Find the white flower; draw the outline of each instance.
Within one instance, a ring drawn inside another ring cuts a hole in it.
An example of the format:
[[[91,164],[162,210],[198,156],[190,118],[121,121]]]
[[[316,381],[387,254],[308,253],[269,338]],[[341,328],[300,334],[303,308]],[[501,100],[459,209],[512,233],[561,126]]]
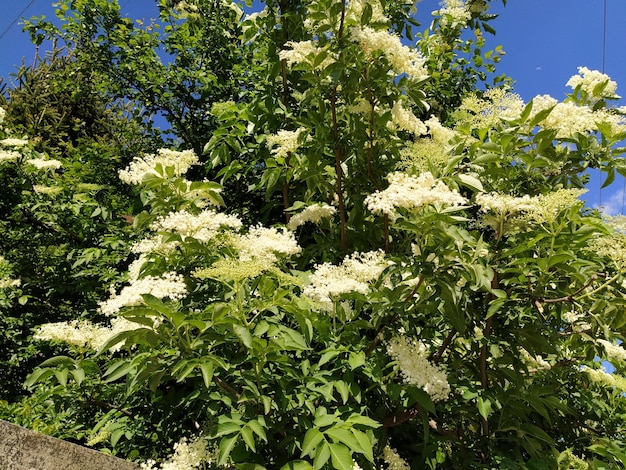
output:
[[[389,356],[396,360],[401,373],[406,383],[418,386],[428,393],[433,401],[445,400],[448,396],[450,392],[450,386],[447,380],[447,374],[436,366],[430,363],[427,358],[428,349],[425,345],[415,340],[402,336],[394,336],[389,342],[387,346],[387,352]]]
[[[383,450],[383,458],[387,466],[387,470],[411,470],[411,468],[405,460],[400,457],[396,450],[387,445]]]
[[[278,158],[286,158],[289,153],[294,153],[300,146],[299,139],[300,141],[300,135],[307,131],[303,126],[294,131],[280,130],[276,135],[267,135],[266,138],[267,144],[273,154]]]
[[[127,320],[124,318],[118,317],[112,319],[109,327],[97,325],[85,320],[75,320],[68,322],[49,323],[39,326],[34,336],[35,339],[50,341],[53,340],[61,341],[78,346],[83,348],[87,347],[93,350],[98,350],[112,337],[124,331],[134,330],[140,327],[138,324]],[[115,352],[121,348],[122,342],[109,349],[110,352]]]
[[[21,154],[15,151],[8,151],[0,150],[0,163],[5,162],[13,162],[18,160]]]
[[[178,443],[174,445],[174,453],[165,461],[159,467],[152,459],[140,465],[142,470],[195,470],[201,468],[205,468],[203,464],[207,464],[212,468],[212,464],[216,464],[219,452],[217,449],[210,447],[209,442],[204,436],[201,435],[191,439],[184,437],[180,439]]]
[[[110,298],[106,301],[100,303],[100,311],[106,315],[111,315],[116,313],[125,306],[132,306],[141,305],[143,302],[142,294],[149,294],[161,299],[168,298],[174,301],[184,298],[187,294],[187,290],[183,276],[173,272],[168,272],[159,277],[153,276],[149,276],[139,279],[132,279],[130,285],[123,287],[119,294],[113,292]]]
[[[604,347],[607,357],[611,362],[615,361],[626,363],[626,349],[625,349],[619,345],[613,343],[602,339],[595,340]]]
[[[6,138],[2,140],[0,140],[0,144],[4,146],[11,147],[22,147],[28,144],[29,141],[25,139],[10,138]]]
[[[119,176],[121,180],[128,184],[140,184],[147,175],[166,176],[164,172],[168,167],[173,168],[176,177],[186,174],[190,167],[199,163],[199,159],[192,150],[178,151],[167,149],[159,149],[156,155],[146,155],[142,157],[136,157],[125,170],[119,170]],[[157,171],[157,166],[162,167],[161,171]]]
[[[317,224],[324,218],[330,217],[336,213],[336,209],[332,206],[326,204],[316,203],[307,207],[301,212],[292,216],[289,221],[288,228],[293,231],[294,230],[301,225],[303,225],[307,222]]]
[[[266,228],[259,225],[251,228],[246,235],[233,236],[231,243],[238,251],[241,260],[251,260],[257,258],[268,258],[272,260],[276,259],[275,254],[277,253],[286,256],[291,256],[301,252],[301,247],[298,245],[293,233],[285,228],[278,229],[274,228]]]
[[[399,37],[386,31],[377,31],[372,28],[367,26],[362,27],[353,27],[349,30],[351,39],[360,44],[366,56],[371,57],[375,51],[379,51],[383,53],[391,65],[397,75],[405,74],[410,78],[416,80],[421,80],[429,75],[425,67],[425,60],[419,52],[402,44]]]
[[[439,144],[445,145],[449,143],[456,135],[455,131],[442,125],[438,118],[434,114],[431,118],[424,122],[427,127],[433,141]]]
[[[52,159],[47,160],[39,158],[34,158],[36,159],[31,159],[26,161],[25,163],[34,166],[38,169],[43,170],[54,170],[59,168],[63,165],[60,161]]]
[[[331,64],[335,62],[335,58],[322,48],[315,46],[311,40],[298,42],[290,41],[285,43],[285,47],[291,48],[282,50],[279,53],[279,58],[286,61],[288,66],[291,66],[302,63],[312,66],[319,55],[323,53],[329,54],[319,63],[315,66],[315,70],[322,70]]]
[[[464,27],[471,18],[471,13],[463,0],[443,0],[441,4],[442,8],[434,12],[433,15],[437,16],[441,16],[441,24],[446,25]]]
[[[392,123],[399,128],[412,133],[416,136],[424,135],[428,132],[426,125],[409,110],[404,109],[400,100],[395,102],[391,111],[392,117]]]
[[[611,80],[609,76],[597,70],[591,70],[586,67],[578,67],[578,74],[571,77],[566,84],[568,86],[575,89],[579,86],[588,96],[591,102],[594,103],[604,98],[621,98],[616,94],[617,84],[615,81]],[[601,90],[596,91],[596,87],[606,82],[606,86]]]
[[[309,278],[310,283],[303,291],[303,295],[314,301],[319,303],[327,310],[332,309],[332,302],[340,295],[353,292],[364,294],[369,293],[369,284],[377,279],[390,263],[381,250],[362,253],[355,253],[345,258],[341,265],[335,265],[324,263],[317,266],[315,271]]]
[[[399,171],[388,175],[389,187],[382,191],[378,191],[370,195],[365,199],[365,203],[370,211],[377,213],[384,213],[394,218],[396,213],[396,208],[413,209],[428,205],[442,204],[447,205],[463,205],[468,201],[456,191],[449,188],[442,182],[434,178],[430,172],[426,172],[417,177],[408,175]]]
[[[236,230],[242,228],[242,222],[237,216],[220,213],[210,210],[205,210],[196,215],[194,215],[185,210],[173,212],[164,217],[160,217],[151,225],[151,229],[159,232],[164,231],[176,233],[180,234],[184,238],[191,237],[199,241],[206,243],[215,237],[221,229],[228,228]]]

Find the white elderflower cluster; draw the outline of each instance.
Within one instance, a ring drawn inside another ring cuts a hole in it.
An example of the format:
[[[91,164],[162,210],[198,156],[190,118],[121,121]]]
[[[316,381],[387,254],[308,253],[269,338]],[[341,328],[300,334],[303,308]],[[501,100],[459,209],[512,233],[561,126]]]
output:
[[[111,318],[110,327],[93,324],[86,320],[75,320],[68,322],[64,322],[50,323],[39,326],[34,336],[35,339],[47,341],[60,341],[77,346],[81,348],[88,348],[96,351],[112,337],[122,332],[137,329],[140,325],[121,317]],[[121,348],[122,342],[109,349],[110,352],[116,352]]]
[[[242,227],[242,222],[237,216],[224,214],[211,210],[206,209],[196,215],[192,214],[185,210],[170,213],[166,216],[161,216],[151,225],[151,229],[159,232],[163,231],[176,233],[181,235],[183,239],[190,237],[205,243],[213,239],[223,227],[237,230]]]
[[[395,102],[391,111],[392,119],[391,124],[395,127],[410,132],[416,136],[427,134],[428,130],[425,124],[412,113],[413,112],[404,108],[400,100]]]
[[[22,147],[27,145],[29,141],[26,139],[10,138],[6,138],[1,140],[0,141],[0,145],[7,147]]]
[[[449,155],[444,145],[430,138],[421,138],[403,148],[400,153],[401,159],[398,165],[398,169],[404,170],[412,174],[421,174],[436,169],[443,169],[448,163],[450,159]]]
[[[528,195],[518,197],[505,194],[493,193],[481,193],[476,196],[475,200],[476,204],[480,205],[483,212],[492,212],[500,216],[505,216],[521,212],[533,210],[536,205],[534,200]]]
[[[298,227],[308,222],[315,224],[319,224],[322,219],[332,217],[336,212],[336,208],[327,204],[316,203],[305,208],[302,212],[292,215],[287,225],[289,229],[293,231]]]
[[[161,254],[166,256],[172,253],[181,242],[175,241],[169,241],[166,243],[163,242],[163,237],[159,234],[147,237],[133,244],[131,248],[131,252],[137,254],[156,253]],[[137,276],[133,277],[131,275],[131,278],[137,279]],[[137,259],[133,264],[137,262]]]
[[[411,468],[407,462],[398,454],[396,450],[387,445],[383,450],[383,458],[386,464],[388,470],[411,470]]]
[[[360,23],[365,7],[368,3],[372,9],[372,16],[369,23],[388,23],[389,20],[384,13],[381,3],[377,0],[372,1],[364,0],[350,0],[348,3],[348,7],[346,13],[346,21],[358,24]]]
[[[442,145],[448,144],[456,135],[455,131],[442,125],[438,118],[433,115],[432,117],[423,123],[428,127],[428,132],[431,136],[432,140]]]
[[[0,126],[3,123],[6,116],[6,110],[4,108],[0,107]]]
[[[519,95],[512,93],[505,88],[490,88],[480,97],[474,93],[464,98],[458,112],[459,121],[471,123],[472,127],[481,128],[489,128],[498,124],[503,121],[514,120],[519,118],[525,105],[522,99]]]
[[[611,80],[609,76],[597,70],[591,70],[586,67],[578,67],[578,74],[571,77],[566,84],[568,86],[575,90],[579,85],[581,90],[586,93],[591,103],[594,103],[602,99],[607,98],[619,99],[621,97],[616,94],[617,84],[615,81]],[[606,86],[601,90],[596,91],[596,87],[606,82]]]
[[[55,170],[61,168],[62,164],[60,161],[53,159],[48,159],[37,158],[31,159],[25,162],[26,164],[31,165],[40,170]]]
[[[596,342],[603,346],[607,356],[607,358],[610,362],[617,361],[622,363],[626,363],[626,349],[617,344],[601,339],[596,340]]]
[[[375,105],[373,106],[369,101],[362,97],[360,97],[356,103],[348,106],[347,108],[350,113],[360,115],[369,118],[373,110],[374,114],[381,115],[381,109]]]
[[[401,208],[409,210],[418,208],[427,205],[449,205],[453,206],[466,204],[468,201],[455,190],[448,188],[442,181],[436,180],[430,172],[426,172],[416,177],[400,172],[395,172],[388,175],[389,187],[384,190],[373,193],[365,199],[365,203],[370,211],[377,213],[384,213],[393,218],[396,213],[396,208]]]
[[[345,258],[341,265],[334,265],[326,263],[316,266],[315,272],[309,278],[310,284],[302,290],[304,296],[320,304],[326,310],[332,310],[332,302],[337,299],[340,295],[354,292],[364,294],[369,293],[369,284],[378,279],[381,274],[390,264],[382,250],[362,253],[355,253]]]
[[[300,146],[300,136],[307,131],[303,126],[294,131],[280,130],[276,135],[266,135],[267,144],[273,154],[278,158],[286,158],[290,153],[294,153]]]
[[[363,27],[354,27],[350,28],[350,37],[356,42],[360,44],[366,56],[372,57],[373,53],[378,51],[382,52],[387,59],[394,71],[399,75],[406,74],[410,79],[419,80],[423,79],[429,75],[425,66],[425,60],[418,51],[403,45],[399,37],[386,31],[377,31],[370,27],[365,26]]]
[[[428,348],[423,344],[413,339],[410,339],[404,336],[394,336],[389,342],[387,346],[387,354],[395,360],[398,364],[399,369],[406,383],[420,387],[430,396],[433,401],[446,400],[450,393],[450,386],[447,380],[447,374],[436,366],[430,363],[427,358]]]
[[[464,27],[471,18],[471,12],[463,0],[443,0],[441,3],[442,9],[433,12],[433,16],[441,16],[441,25],[456,27],[454,26]]]
[[[107,300],[100,303],[100,311],[107,315],[112,315],[120,311],[123,307],[141,305],[143,301],[142,295],[149,294],[160,299],[168,298],[174,301],[184,298],[187,294],[187,290],[183,276],[173,272],[168,272],[159,277],[153,276],[149,276],[139,279],[131,279],[130,285],[123,287],[118,295],[113,290],[111,297]]]
[[[291,256],[301,252],[301,248],[298,244],[293,233],[285,228],[278,229],[273,227],[267,228],[259,225],[251,228],[246,235],[239,235],[231,237],[231,244],[237,249],[241,260],[250,260],[258,258],[267,258],[275,262],[277,253],[286,256]]]
[[[584,106],[579,106],[572,102],[560,102],[548,95],[540,95],[533,98],[533,106],[531,118],[541,111],[552,108],[551,112],[548,115],[542,122],[542,127],[549,129],[557,129],[556,138],[566,138],[571,137],[578,133],[586,133],[591,132],[597,129],[597,122],[606,120],[605,113],[594,113],[591,108]]]
[[[123,170],[119,170],[119,176],[122,181],[128,184],[140,184],[147,175],[166,176],[157,171],[156,167],[160,165],[164,170],[169,167],[174,167],[174,175],[178,177],[187,173],[190,167],[199,163],[199,159],[192,150],[178,151],[167,149],[159,149],[155,155],[145,155],[142,157],[137,157]]]
[[[56,196],[63,191],[60,187],[53,187],[42,185],[33,185],[33,191],[38,194],[46,195],[51,197],[55,197]]]
[[[616,389],[622,392],[626,392],[626,379],[615,372],[611,373],[607,372],[604,368],[596,369],[585,366],[582,369],[593,382],[601,386]]]
[[[4,162],[13,162],[17,161],[20,157],[21,156],[19,152],[13,151],[8,151],[0,150],[0,165]]]
[[[208,441],[204,436],[200,436],[190,439],[183,437],[174,446],[174,453],[165,461],[159,465],[153,460],[149,460],[139,466],[143,470],[193,470],[205,468],[205,464],[210,467],[217,462],[219,453],[218,449],[210,446]]]
[[[551,369],[551,364],[544,359],[539,355],[533,356],[524,348],[519,348],[520,355],[526,364],[530,366],[536,371],[543,370],[547,370]]]
[[[316,59],[320,54],[327,52],[324,49],[314,45],[311,40],[297,42],[291,41],[285,43],[285,46],[291,48],[282,50],[279,53],[279,58],[286,61],[288,66],[292,66],[295,64],[306,64],[313,66]],[[337,60],[330,54],[314,67],[317,70],[322,70]]]

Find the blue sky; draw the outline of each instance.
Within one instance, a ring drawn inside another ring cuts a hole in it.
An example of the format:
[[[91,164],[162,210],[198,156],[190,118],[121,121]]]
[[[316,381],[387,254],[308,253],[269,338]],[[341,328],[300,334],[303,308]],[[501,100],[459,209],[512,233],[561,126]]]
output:
[[[501,15],[492,23],[497,32],[496,37],[488,37],[489,46],[503,45],[506,54],[497,72],[507,74],[515,80],[515,90],[526,101],[539,94],[549,94],[560,100],[570,90],[564,85],[569,78],[576,73],[579,66],[602,70],[618,83],[618,93],[625,97],[616,104],[626,105],[626,0],[509,0],[504,8],[499,0],[493,0],[490,12]],[[44,15],[49,18],[54,18],[53,0],[0,0],[3,14],[0,20],[0,76],[7,77],[24,58],[28,64],[32,61],[36,49],[30,44],[28,35],[22,32],[19,18]],[[593,176],[586,198],[591,206],[601,204],[611,213],[625,212],[624,199],[625,182],[620,176],[611,187],[600,190],[601,178]],[[123,10],[129,17],[147,20],[157,15],[156,0],[119,0]],[[439,0],[424,0],[418,4],[417,19],[422,22],[422,30],[430,23],[430,11],[438,8]],[[606,41],[604,34],[606,23]]]

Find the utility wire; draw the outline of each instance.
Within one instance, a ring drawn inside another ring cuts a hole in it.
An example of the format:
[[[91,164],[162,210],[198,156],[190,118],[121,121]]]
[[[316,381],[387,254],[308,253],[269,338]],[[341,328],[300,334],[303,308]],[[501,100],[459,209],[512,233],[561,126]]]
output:
[[[0,39],[1,41],[4,37],[15,24],[30,7],[34,2],[36,0],[31,0],[28,4],[14,19],[5,29],[1,34],[0,32]]]

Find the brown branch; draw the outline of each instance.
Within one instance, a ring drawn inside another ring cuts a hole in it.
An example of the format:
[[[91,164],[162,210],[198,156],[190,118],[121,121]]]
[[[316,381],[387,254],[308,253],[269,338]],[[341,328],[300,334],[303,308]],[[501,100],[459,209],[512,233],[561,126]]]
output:
[[[413,407],[383,419],[383,428],[395,427],[420,416],[419,405],[414,405]],[[459,430],[452,430],[441,428],[435,420],[429,418],[428,423],[429,427],[439,435],[446,436],[455,439],[459,439],[460,435]]]
[[[340,235],[341,251],[347,251],[347,235],[346,228],[347,222],[345,206],[343,196],[342,178],[343,174],[341,165],[343,156],[342,155],[342,150],[339,144],[339,138],[336,107],[336,85],[331,92],[331,105],[333,132],[333,150],[335,158],[335,168],[337,180],[337,184],[336,191],[337,195],[340,220]]]
[[[379,343],[381,339],[381,335],[384,328],[388,325],[393,324],[399,315],[399,313],[395,313],[388,322],[382,324],[377,331],[375,337],[370,344],[366,350],[364,354],[368,355],[372,352]],[[420,275],[418,281],[413,289],[410,293],[405,299],[404,302],[408,302],[417,292],[420,287],[423,283],[425,279],[423,275]]]
[[[435,364],[439,363],[443,354],[447,348],[451,343],[457,333],[454,327],[449,333],[440,347],[437,352],[433,355],[431,360]]]
[[[548,304],[554,303],[569,302],[573,302],[575,296],[579,294],[588,287],[598,278],[598,274],[594,274],[586,283],[573,293],[567,296],[562,297],[553,299],[542,299],[541,302]]]
[[[113,409],[118,411],[129,417],[133,417],[134,416],[131,412],[116,405],[112,404],[99,400],[91,398],[88,401],[92,404],[104,408]]]
[[[238,399],[240,398],[240,394],[233,388],[228,384],[221,380],[219,377],[213,376],[213,378],[217,384],[219,386],[224,390],[232,395],[236,398]]]

